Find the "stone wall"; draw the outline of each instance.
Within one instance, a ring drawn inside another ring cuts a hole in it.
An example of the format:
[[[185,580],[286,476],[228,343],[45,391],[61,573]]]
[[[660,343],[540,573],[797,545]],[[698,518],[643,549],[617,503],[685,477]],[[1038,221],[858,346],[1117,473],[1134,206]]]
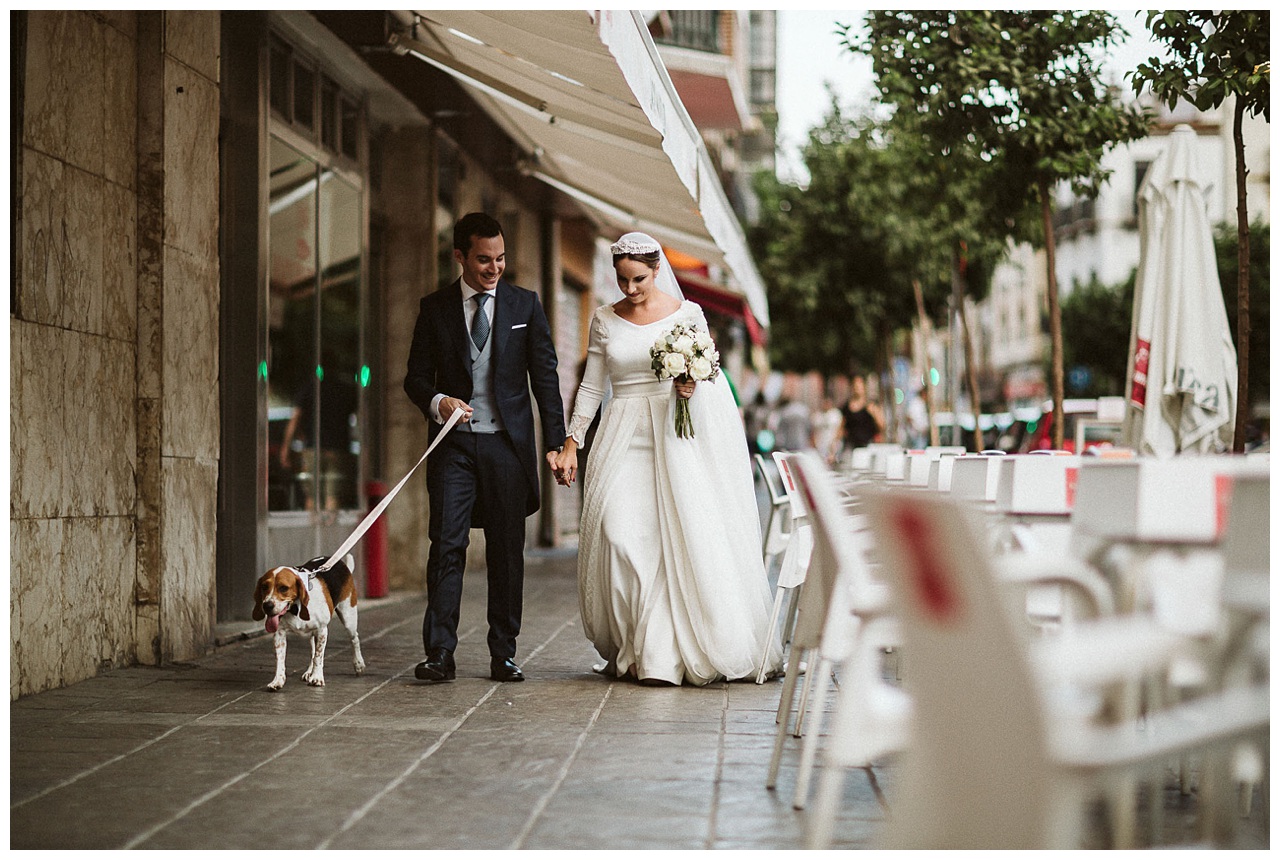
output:
[[[83,680],[105,665],[184,659],[207,650],[212,633],[218,429],[218,166],[218,12],[32,12],[26,16],[15,260],[16,266],[11,318],[11,698]]]

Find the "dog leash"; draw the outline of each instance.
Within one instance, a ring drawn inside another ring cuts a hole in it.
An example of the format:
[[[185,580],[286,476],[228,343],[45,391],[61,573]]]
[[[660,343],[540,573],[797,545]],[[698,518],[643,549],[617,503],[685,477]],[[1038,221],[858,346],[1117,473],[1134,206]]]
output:
[[[315,575],[331,568],[348,553],[383,512],[408,480],[428,456],[445,437],[462,416],[463,410],[459,408],[454,410],[436,437],[419,460],[383,499],[364,519],[345,541],[328,559],[324,564],[314,570]]]

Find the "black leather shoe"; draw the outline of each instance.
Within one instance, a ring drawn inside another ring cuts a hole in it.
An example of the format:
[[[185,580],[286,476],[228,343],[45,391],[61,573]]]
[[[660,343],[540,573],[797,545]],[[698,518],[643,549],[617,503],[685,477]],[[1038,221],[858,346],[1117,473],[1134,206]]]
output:
[[[427,659],[416,666],[414,672],[416,678],[420,680],[436,682],[455,680],[456,674],[456,668],[453,653],[443,648],[432,648],[427,651]]]
[[[503,682],[519,682],[524,680],[524,676],[521,670],[512,659],[491,658],[491,680]]]

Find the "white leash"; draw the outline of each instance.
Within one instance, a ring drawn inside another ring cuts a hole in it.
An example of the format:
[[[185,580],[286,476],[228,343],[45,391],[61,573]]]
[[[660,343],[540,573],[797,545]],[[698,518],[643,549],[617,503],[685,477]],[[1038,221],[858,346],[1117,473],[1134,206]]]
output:
[[[345,556],[363,536],[368,529],[379,517],[419,466],[426,460],[428,456],[445,437],[462,416],[463,410],[459,408],[453,411],[441,430],[419,460],[399,482],[364,519],[355,530],[315,573],[319,573],[329,569]]]

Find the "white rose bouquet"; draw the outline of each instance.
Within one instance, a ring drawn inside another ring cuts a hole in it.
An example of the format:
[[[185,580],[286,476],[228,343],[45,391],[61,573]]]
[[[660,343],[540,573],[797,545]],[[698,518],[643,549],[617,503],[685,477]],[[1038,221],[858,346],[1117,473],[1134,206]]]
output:
[[[713,381],[720,372],[720,356],[709,333],[699,326],[677,323],[667,332],[658,338],[651,349],[652,367],[658,379],[673,379],[678,382],[697,381]],[[693,437],[694,433],[687,399],[676,398],[675,429],[679,438]]]

